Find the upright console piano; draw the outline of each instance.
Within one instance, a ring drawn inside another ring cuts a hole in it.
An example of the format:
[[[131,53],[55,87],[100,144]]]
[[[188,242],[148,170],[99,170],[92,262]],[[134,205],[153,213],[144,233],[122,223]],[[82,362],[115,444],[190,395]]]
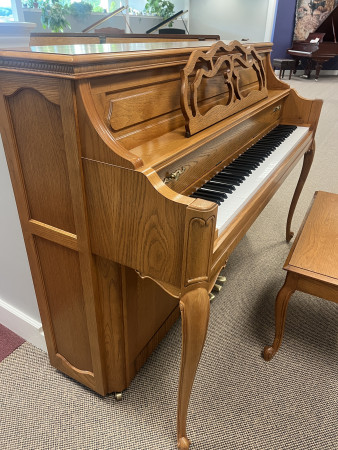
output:
[[[275,77],[270,64],[271,44],[263,43],[242,45],[238,42],[178,42],[174,43],[37,47],[29,51],[0,51],[0,85],[1,131],[35,287],[51,364],[100,394],[122,391],[178,316],[178,306],[181,312],[183,336],[178,398],[178,448],[187,449],[186,420],[190,394],[207,330],[209,314],[209,293],[232,251],[300,159],[305,159],[287,219],[286,240],[292,239],[290,226],[296,204],[312,163],[315,148],[314,139],[322,101],[303,99],[286,84]]]

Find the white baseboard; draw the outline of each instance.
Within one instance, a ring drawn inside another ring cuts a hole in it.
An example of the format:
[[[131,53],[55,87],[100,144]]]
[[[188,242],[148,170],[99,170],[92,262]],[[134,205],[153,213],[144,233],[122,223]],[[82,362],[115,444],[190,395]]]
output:
[[[41,323],[33,319],[19,310],[10,305],[1,299],[0,300],[0,323],[2,324],[27,341],[44,351],[47,352],[47,348]]]
[[[338,74],[338,70],[321,70],[320,73],[319,78],[323,76],[337,76]],[[293,77],[296,77],[302,75],[304,71],[304,69],[302,69],[298,68],[297,71],[296,75],[293,75]],[[286,70],[283,80],[287,80],[285,81],[287,82],[289,75],[289,70]],[[312,70],[310,79],[314,80],[315,79],[314,74],[315,76],[315,70]],[[274,71],[277,76],[279,76],[280,69],[277,69]]]

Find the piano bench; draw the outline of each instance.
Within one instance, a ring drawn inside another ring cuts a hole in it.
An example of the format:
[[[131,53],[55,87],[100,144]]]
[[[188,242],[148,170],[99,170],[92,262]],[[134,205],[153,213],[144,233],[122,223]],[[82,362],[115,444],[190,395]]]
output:
[[[279,79],[283,78],[284,76],[285,70],[290,70],[289,77],[290,80],[291,78],[292,71],[294,71],[296,67],[294,59],[273,59],[273,70],[280,69],[279,75]]]
[[[275,306],[275,336],[273,344],[264,348],[263,356],[266,361],[271,360],[278,350],[282,342],[288,302],[291,296],[296,290],[338,303],[338,258],[336,241],[338,243],[338,195],[319,191],[315,193],[313,201],[294,242],[284,266],[287,273],[285,282],[277,296]]]

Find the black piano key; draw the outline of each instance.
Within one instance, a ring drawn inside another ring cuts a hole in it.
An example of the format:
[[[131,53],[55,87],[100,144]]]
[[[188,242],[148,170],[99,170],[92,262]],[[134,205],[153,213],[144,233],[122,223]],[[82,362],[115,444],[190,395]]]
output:
[[[243,182],[245,178],[243,180],[241,179],[239,180],[238,178],[237,180],[233,179],[229,179],[221,175],[216,175],[210,180],[218,181],[222,183],[224,185],[229,187],[230,188],[235,188],[235,186],[238,186]]]
[[[215,195],[213,195],[208,193],[197,191],[193,194],[193,196],[214,202],[220,205],[221,203],[224,199]]]
[[[189,196],[191,197],[198,198],[210,201],[218,204],[219,206],[221,203],[221,201],[217,200],[214,199],[201,193],[194,193]]]
[[[272,150],[267,150],[253,149],[253,148],[245,152],[249,155],[256,155],[265,159],[268,156],[272,153]]]
[[[237,174],[247,176],[253,172],[249,169],[242,168],[238,167],[230,166],[231,165],[227,166],[227,171],[233,174]]]
[[[238,158],[232,162],[230,166],[234,163],[234,167],[242,167],[251,170],[258,167],[259,165],[260,164],[254,161],[250,161]]]
[[[232,193],[235,189],[235,186],[230,186],[219,181],[211,179],[211,180],[207,182],[204,186],[205,187],[207,187],[211,189],[215,188],[216,189],[220,189],[224,192],[228,193]]]
[[[225,192],[217,190],[218,189],[213,190],[205,187],[205,185],[204,185],[196,191],[197,193],[201,192],[202,193],[209,194],[213,196],[217,199],[221,199],[220,200],[228,198]]]
[[[227,171],[227,167],[226,167],[223,169],[217,174],[215,175],[223,176],[221,177],[227,178],[230,180],[238,181],[242,181],[245,179],[245,175],[242,175],[238,173],[234,174],[233,173],[229,173],[229,171]]]
[[[258,165],[265,160],[265,157],[257,155],[254,153],[245,152],[245,153],[241,155],[236,159],[245,161],[247,160],[252,161],[258,163]]]
[[[204,190],[205,189],[211,192],[215,192],[216,194],[221,193],[223,194],[224,198],[227,198],[227,194],[231,194],[233,191],[234,190],[230,190],[220,184],[214,183],[209,183],[209,182],[204,185],[200,189]]]
[[[217,175],[224,175],[229,176],[233,179],[235,179],[235,178],[239,181],[244,181],[245,177],[246,176],[238,172],[236,173],[234,173],[234,171],[231,172],[225,169],[224,169]]]
[[[293,125],[278,125],[248,149],[240,155],[227,166],[216,174],[195,192],[192,196],[215,202],[220,205],[222,201],[236,189],[245,179],[253,174],[255,170],[275,149],[281,145],[285,140],[297,127]]]

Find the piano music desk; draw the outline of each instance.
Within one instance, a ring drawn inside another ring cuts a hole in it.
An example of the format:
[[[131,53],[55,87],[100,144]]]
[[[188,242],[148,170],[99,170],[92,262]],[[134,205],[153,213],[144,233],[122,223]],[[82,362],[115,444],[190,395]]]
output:
[[[278,294],[275,307],[275,319],[276,325],[275,338],[273,344],[264,348],[264,360],[269,361],[275,355],[281,345],[285,323],[288,302],[292,294],[297,290],[338,303],[338,195],[319,191],[315,193],[313,201],[284,265],[287,274],[285,282]]]

